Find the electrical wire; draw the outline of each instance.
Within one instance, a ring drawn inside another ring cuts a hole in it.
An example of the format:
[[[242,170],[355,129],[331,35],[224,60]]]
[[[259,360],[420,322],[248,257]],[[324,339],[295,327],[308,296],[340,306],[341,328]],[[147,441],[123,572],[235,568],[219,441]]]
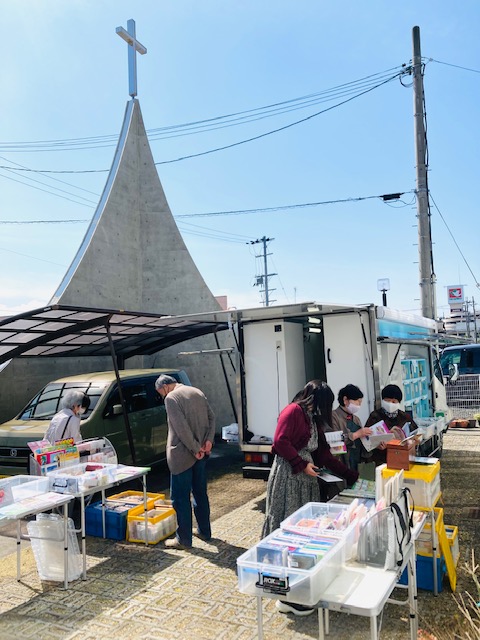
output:
[[[226,145],[197,153],[163,161],[155,162],[155,166],[174,163],[189,159],[203,156],[239,146],[278,133],[308,121],[322,114],[344,105],[398,78],[408,72],[402,66],[402,70],[375,84],[336,104],[309,115],[309,116],[269,131]],[[86,173],[97,173],[109,171],[106,169],[101,170],[35,170],[41,173],[54,173],[58,174],[65,173],[75,174]],[[14,151],[10,147],[9,152]]]
[[[467,260],[460,247],[453,234],[439,208],[434,199],[430,191],[429,194],[429,198],[432,202],[446,227],[454,243],[466,265],[472,276],[477,287],[480,288],[480,284],[475,275]]]
[[[382,80],[393,71],[397,72],[403,67],[394,67],[384,71],[368,75],[357,80],[341,84],[329,89],[311,94],[242,111],[236,112],[201,120],[146,130],[150,140],[160,139],[196,132],[203,129],[208,131],[218,127],[241,124],[245,121],[253,121],[307,107],[322,101],[334,99],[365,88]],[[71,150],[79,146],[85,148],[112,146],[116,144],[118,136],[114,133],[109,135],[64,139],[0,143],[2,147],[11,151],[42,150]]]
[[[433,62],[444,65],[449,66],[460,69],[476,73],[480,73],[480,70],[469,68],[462,66],[442,61],[441,61],[431,58],[428,59],[429,62]]]
[[[373,196],[367,196],[306,203],[299,203],[288,205],[281,205],[277,206],[252,209],[236,210],[188,214],[182,214],[174,216],[175,220],[183,219],[181,224],[191,226],[221,234],[225,234],[244,239],[238,241],[242,242],[250,237],[228,232],[223,232],[191,223],[182,222],[184,218],[217,216],[228,215],[237,215],[277,211],[292,210],[300,208],[307,208],[325,205],[337,204],[351,202],[356,202],[373,199],[380,199],[387,205],[392,206],[390,202],[383,201],[384,195],[375,195]],[[79,223],[89,222],[89,219],[65,219],[61,220],[30,220],[26,221],[14,220],[0,220],[0,224],[48,224]],[[404,195],[404,193],[415,193],[412,190],[408,192],[404,192],[398,195]],[[404,207],[410,204],[405,202]]]
[[[254,213],[259,213],[275,211],[283,211],[292,209],[313,207],[325,205],[337,204],[351,202],[356,202],[373,199],[382,199],[383,195],[371,195],[373,196],[368,196],[348,198],[332,200],[312,202],[308,203],[298,203],[290,205],[283,205],[272,207],[267,207],[250,209],[236,210],[190,214],[184,214],[176,215],[174,219],[181,219],[195,217],[202,217],[226,215],[238,215]],[[411,191],[401,193],[400,195],[404,195],[404,193],[413,193],[412,189]]]
[[[165,164],[169,164],[206,155],[236,147],[250,142],[258,140],[293,127],[308,121],[320,115],[344,105],[388,83],[404,74],[405,70],[374,86],[334,105],[325,109],[319,111],[306,117],[283,126],[240,141],[212,149],[206,151],[188,155],[165,161],[155,162],[156,166]]]

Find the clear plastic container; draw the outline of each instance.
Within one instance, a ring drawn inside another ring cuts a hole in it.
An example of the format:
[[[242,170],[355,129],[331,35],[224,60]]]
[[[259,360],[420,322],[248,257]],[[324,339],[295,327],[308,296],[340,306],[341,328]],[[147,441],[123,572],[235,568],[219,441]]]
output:
[[[350,528],[339,537],[329,538],[331,544],[321,550],[318,537],[296,536],[283,547],[279,543],[286,532],[279,529],[240,556],[237,560],[238,585],[240,592],[253,596],[271,597],[308,606],[317,604],[326,588],[335,578],[341,566],[348,560],[354,537],[354,531]],[[306,559],[316,555],[310,565],[306,563]],[[312,550],[307,547],[311,544]]]
[[[302,535],[311,537],[328,535],[341,537],[350,524],[344,520],[348,507],[344,505],[325,503],[316,503],[312,502],[305,505],[283,521],[281,523],[280,527],[285,530]]]
[[[26,498],[34,497],[40,494],[47,493],[50,489],[50,479],[45,477],[39,477],[27,475],[19,475],[6,478],[0,480],[0,507],[17,502]]]
[[[47,478],[52,479],[52,490],[59,493],[76,494],[89,491],[91,489],[107,485],[115,480],[117,465],[89,463],[84,463],[53,471],[47,474]]]
[[[64,532],[64,517],[56,514],[38,514],[35,521],[28,522],[27,527],[28,534],[31,538],[31,545],[37,566],[40,579],[58,582],[64,582],[64,569],[65,559],[63,538]],[[82,575],[83,565],[73,521],[69,517],[68,522],[68,582],[78,579]]]

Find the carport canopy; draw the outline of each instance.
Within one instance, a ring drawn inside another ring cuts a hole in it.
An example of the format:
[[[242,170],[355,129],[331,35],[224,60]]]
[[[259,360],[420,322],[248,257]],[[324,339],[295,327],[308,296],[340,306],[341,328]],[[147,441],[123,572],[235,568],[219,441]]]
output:
[[[62,357],[111,356],[113,351],[118,360],[122,360],[137,355],[150,355],[186,340],[228,329],[228,322],[215,320],[215,312],[195,315],[173,316],[118,310],[89,308],[61,305],[52,305],[43,308],[0,319],[0,364],[17,357]]]

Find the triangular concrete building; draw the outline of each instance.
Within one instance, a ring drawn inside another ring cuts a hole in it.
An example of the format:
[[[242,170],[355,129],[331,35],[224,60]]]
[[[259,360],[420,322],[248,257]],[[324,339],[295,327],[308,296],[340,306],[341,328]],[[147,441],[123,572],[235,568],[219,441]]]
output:
[[[220,306],[206,284],[187,249],[169,208],[154,162],[144,125],[139,102],[135,97],[127,105],[121,133],[110,172],[96,211],[75,257],[50,303],[117,309],[174,315],[219,311]],[[214,349],[218,346],[213,336],[206,336],[150,356],[128,360],[126,366],[183,368],[187,370],[194,385],[200,387],[207,395],[217,416],[217,426],[231,423],[234,419],[219,356],[197,356],[178,358],[178,351]],[[113,368],[108,359],[67,359],[15,361],[0,374],[3,392],[0,401],[0,419],[10,419],[43,384],[62,375]],[[220,343],[225,343],[225,337],[219,336]],[[233,389],[233,375],[229,383]]]
[[[169,208],[154,162],[144,125],[139,102],[135,98],[127,103],[124,121],[112,166],[99,204],[75,258],[50,303],[74,304],[88,300],[90,305],[108,308],[125,308],[155,313],[178,314],[218,310],[220,307],[204,281],[186,247]]]

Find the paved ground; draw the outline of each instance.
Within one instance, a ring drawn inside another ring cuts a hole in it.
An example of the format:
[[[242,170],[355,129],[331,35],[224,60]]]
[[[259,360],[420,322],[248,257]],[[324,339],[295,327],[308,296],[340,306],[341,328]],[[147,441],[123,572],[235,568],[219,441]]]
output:
[[[0,604],[0,640],[36,638],[34,640],[202,640],[252,640],[257,637],[255,599],[240,593],[237,588],[236,561],[238,556],[258,541],[263,517],[265,485],[260,481],[244,480],[235,467],[228,475],[227,483],[220,477],[212,482],[213,530],[215,538],[208,544],[197,540],[192,551],[168,551],[161,544],[149,547],[92,538],[87,541],[88,565],[87,581],[77,580],[66,591],[56,584],[41,582],[38,577],[30,548],[25,551],[22,558],[24,573],[20,584],[15,579],[15,555],[3,558],[0,567],[0,582],[3,592]],[[459,432],[449,431],[445,439],[445,448],[442,460],[442,485],[445,502],[445,520],[460,527],[461,553],[463,557],[476,547],[480,559],[478,523],[479,490],[477,485],[480,467],[480,429]],[[264,600],[265,640],[281,638],[310,639],[318,637],[317,617],[299,618],[277,613],[272,601]],[[446,587],[436,599],[430,592],[420,592],[419,607],[422,627],[435,631],[438,638],[445,638],[457,610],[450,589]],[[367,620],[343,614],[331,614],[331,639],[354,640],[369,637]],[[407,609],[387,604],[383,618],[382,640],[408,639]],[[459,572],[459,591],[472,586],[465,575]],[[218,481],[220,492],[214,489]]]

